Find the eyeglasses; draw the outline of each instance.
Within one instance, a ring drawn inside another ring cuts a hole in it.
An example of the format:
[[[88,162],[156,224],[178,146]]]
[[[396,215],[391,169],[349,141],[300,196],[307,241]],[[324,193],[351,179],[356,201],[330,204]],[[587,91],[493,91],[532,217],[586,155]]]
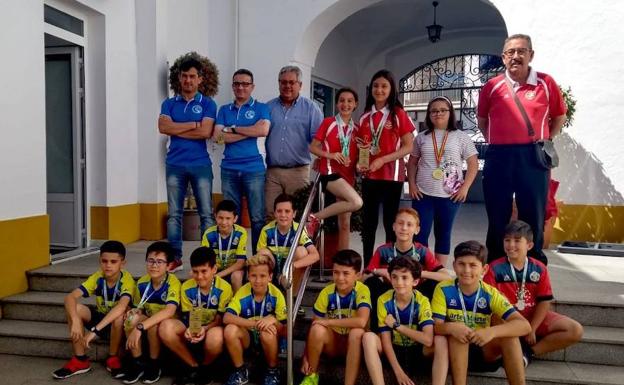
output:
[[[451,110],[447,109],[442,109],[438,110],[430,110],[429,113],[431,115],[439,115],[448,113]]]
[[[504,56],[508,57],[512,57],[516,54],[518,54],[518,56],[524,56],[528,54],[531,50],[528,48],[515,48],[517,49],[512,48],[512,49],[505,50],[503,53]]]
[[[282,86],[292,86],[299,83],[299,81],[291,80],[279,80],[279,84]]]
[[[159,267],[161,267],[167,264],[167,260],[149,258],[146,261],[147,265],[153,266],[155,265]]]
[[[252,85],[254,83],[248,82],[238,82],[236,81],[232,83],[232,87],[234,88],[241,87],[246,88]]]

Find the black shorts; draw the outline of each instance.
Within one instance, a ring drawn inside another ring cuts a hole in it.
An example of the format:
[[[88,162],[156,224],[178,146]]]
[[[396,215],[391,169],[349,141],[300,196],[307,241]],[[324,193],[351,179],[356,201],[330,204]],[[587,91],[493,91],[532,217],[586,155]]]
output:
[[[327,194],[331,194],[331,193],[327,191],[327,184],[330,182],[335,181],[342,178],[339,174],[329,174],[327,175],[321,175],[320,180],[323,193]]]
[[[419,344],[408,346],[403,346],[392,344],[397,359],[403,370],[411,374],[417,373],[416,371],[429,373],[431,368],[431,359],[423,355],[423,345]]]
[[[476,345],[471,343],[469,346],[468,363],[468,367],[469,371],[478,372],[492,372],[498,370],[502,365],[502,359],[498,359],[493,362],[487,362],[485,361],[482,348]]]
[[[96,310],[89,308],[91,315],[90,320],[83,326],[88,330],[95,326],[104,318],[106,314],[101,313]],[[109,324],[99,331],[99,337],[107,339],[110,338],[111,324]]]

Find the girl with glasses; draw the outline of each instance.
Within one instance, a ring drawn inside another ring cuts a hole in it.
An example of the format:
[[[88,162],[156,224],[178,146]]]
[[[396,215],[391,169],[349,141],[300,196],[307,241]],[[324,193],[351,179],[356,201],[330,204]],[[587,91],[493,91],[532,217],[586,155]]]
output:
[[[450,250],[451,234],[454,218],[462,202],[466,200],[469,189],[475,178],[478,170],[477,150],[470,137],[458,129],[452,102],[446,96],[436,96],[428,104],[425,121],[426,129],[415,138],[413,149],[408,162],[408,179],[410,196],[413,198],[412,207],[418,211],[420,218],[420,231],[416,236],[416,241],[427,246],[432,225],[434,229],[435,245],[435,256],[442,265],[446,264]],[[467,173],[463,175],[463,161],[467,162]]]

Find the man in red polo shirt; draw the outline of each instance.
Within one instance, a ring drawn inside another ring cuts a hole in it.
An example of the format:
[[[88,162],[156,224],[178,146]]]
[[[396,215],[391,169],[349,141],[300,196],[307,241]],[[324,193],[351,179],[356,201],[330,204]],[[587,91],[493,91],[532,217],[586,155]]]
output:
[[[506,68],[506,72],[488,81],[480,92],[478,108],[478,124],[489,144],[483,171],[483,185],[488,221],[487,246],[490,261],[505,255],[503,247],[504,230],[510,219],[514,194],[518,210],[518,219],[525,221],[535,230],[534,245],[531,256],[547,264],[546,258],[542,251],[545,211],[550,171],[539,164],[534,142],[551,139],[558,134],[566,119],[566,105],[555,81],[549,75],[535,71],[529,64],[535,56],[529,35],[515,34],[505,40],[502,58]],[[532,136],[513,96],[513,92],[517,95],[531,123],[533,130]]]

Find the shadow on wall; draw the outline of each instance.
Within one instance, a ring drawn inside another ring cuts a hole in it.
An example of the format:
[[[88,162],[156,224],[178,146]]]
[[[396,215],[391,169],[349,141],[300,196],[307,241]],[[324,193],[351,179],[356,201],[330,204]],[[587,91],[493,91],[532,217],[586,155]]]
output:
[[[590,241],[624,242],[624,234],[621,230],[624,223],[624,197],[615,187],[605,172],[599,159],[587,150],[567,133],[563,133],[555,140],[560,159],[560,165],[553,173],[553,178],[560,181],[560,185],[557,195],[557,200],[561,202],[559,216],[554,228],[553,241],[559,243],[565,240]],[[565,202],[591,202],[588,204],[574,204]]]

